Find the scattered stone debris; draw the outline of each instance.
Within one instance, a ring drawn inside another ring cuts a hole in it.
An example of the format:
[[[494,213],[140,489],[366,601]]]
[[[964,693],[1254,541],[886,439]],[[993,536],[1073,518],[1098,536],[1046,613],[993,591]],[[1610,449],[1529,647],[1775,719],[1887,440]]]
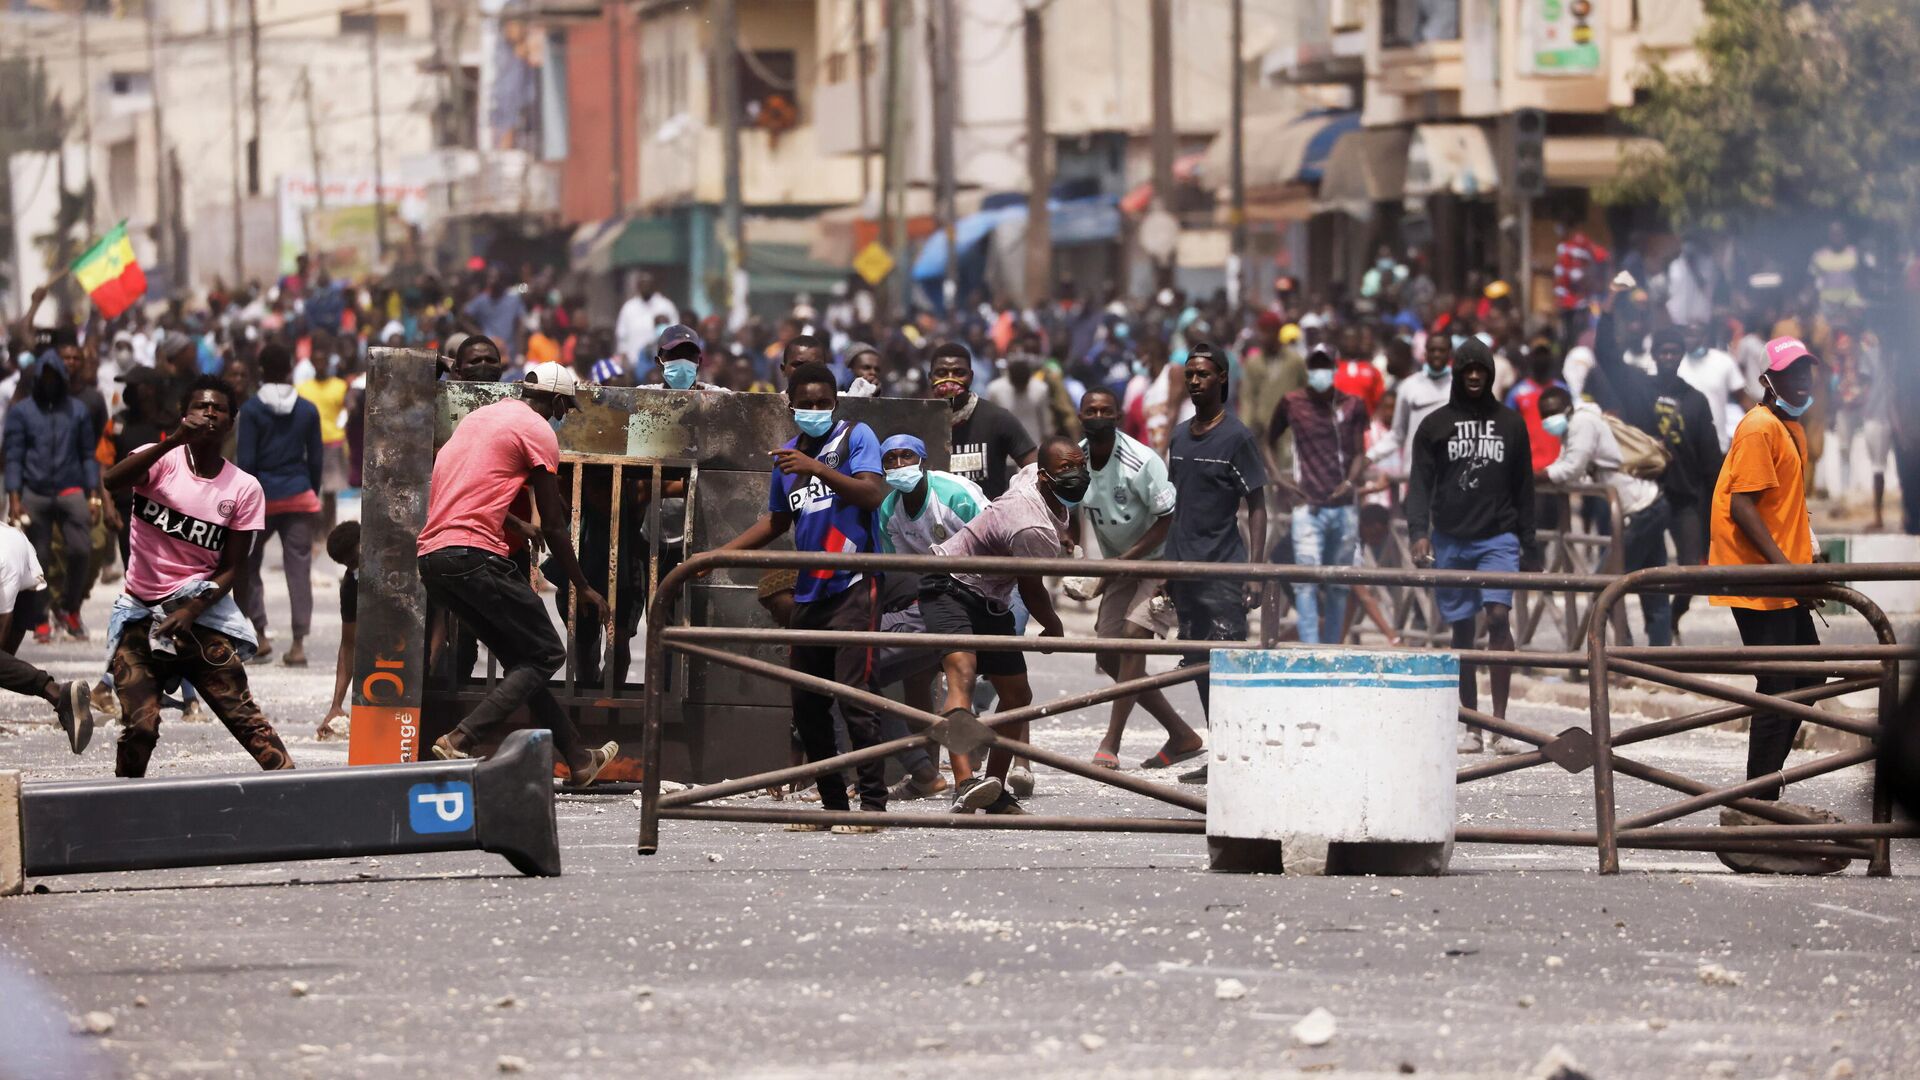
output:
[[[296,980],[289,984],[289,990],[290,996],[298,998],[307,996],[310,992],[310,987],[308,983]]]
[[[1105,976],[1111,978],[1117,978],[1126,976],[1129,972],[1125,965],[1116,961],[1110,963],[1103,968],[1101,973]]]
[[[1557,969],[1564,966],[1564,959],[1556,955],[1549,955],[1544,962],[1546,968],[1553,969]]]
[[[1240,980],[1233,978],[1227,978],[1216,981],[1214,996],[1216,1000],[1225,1001],[1239,1000],[1247,996],[1249,990]]]
[[[508,994],[495,999],[492,1003],[492,1007],[496,1009],[511,1009],[519,1006],[519,1001],[514,995]]]
[[[80,1033],[96,1036],[104,1036],[112,1032],[117,1021],[111,1012],[100,1010],[86,1012],[78,1021],[77,1028]]]
[[[1857,1073],[1856,1067],[1851,1059],[1843,1057],[1832,1064],[1826,1072],[1826,1080],[1851,1080]]]
[[[976,970],[968,974],[962,981],[962,985],[968,987],[976,987],[980,985],[985,981],[986,975],[984,971]]]
[[[1717,963],[1709,963],[1699,967],[1696,973],[1701,983],[1709,986],[1732,987],[1740,986],[1744,979],[1743,973],[1730,970]]]
[[[1107,1044],[1107,1039],[1095,1033],[1083,1033],[1079,1038],[1079,1042],[1086,1051],[1095,1052],[1104,1048]]]
[[[1317,1047],[1326,1045],[1335,1035],[1337,1028],[1335,1017],[1323,1007],[1316,1007],[1293,1026],[1291,1033],[1296,1042],[1305,1047]]]
[[[296,1048],[297,1052],[304,1056],[320,1056],[330,1053],[330,1048],[324,1045],[316,1044],[299,1044]]]
[[[1554,1044],[1540,1060],[1524,1075],[1524,1080],[1591,1080],[1590,1075],[1581,1070],[1573,1056],[1563,1045]]]
[[[517,1074],[526,1072],[530,1066],[524,1057],[513,1055],[500,1055],[496,1061],[496,1067],[499,1072],[505,1074]]]

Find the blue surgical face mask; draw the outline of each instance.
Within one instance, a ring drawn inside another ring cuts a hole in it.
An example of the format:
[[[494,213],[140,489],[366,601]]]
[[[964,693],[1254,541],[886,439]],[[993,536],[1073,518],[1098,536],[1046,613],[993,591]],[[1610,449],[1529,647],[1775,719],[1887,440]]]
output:
[[[1559,413],[1542,418],[1541,425],[1546,432],[1556,438],[1565,438],[1569,425],[1569,413]]]
[[[1334,384],[1335,373],[1332,369],[1324,368],[1317,368],[1307,371],[1307,384],[1310,389],[1318,393],[1323,393],[1331,389]]]
[[[668,387],[678,390],[685,390],[691,387],[696,380],[698,366],[695,361],[686,359],[667,359],[663,366],[664,381]]]
[[[1796,406],[1789,404],[1769,376],[1766,380],[1766,387],[1773,392],[1776,405],[1791,418],[1798,418],[1808,411],[1813,402],[1813,395],[1809,394],[1804,402]]]
[[[800,409],[796,408],[792,410],[795,422],[799,429],[808,436],[817,437],[823,436],[832,430],[834,419],[834,409]]]
[[[1132,372],[1135,376],[1146,376],[1149,372],[1148,365],[1143,361],[1137,359],[1133,361],[1131,366]]]
[[[1436,381],[1448,378],[1451,373],[1450,366],[1443,366],[1437,369],[1430,366],[1426,366],[1426,373],[1428,377]]]
[[[888,485],[895,490],[904,493],[910,493],[918,488],[923,479],[923,469],[921,465],[912,465],[885,469],[885,478]]]
[[[1707,346],[1703,344],[1692,348],[1688,353],[1689,357],[1697,360],[1702,358],[1706,355],[1708,350]]]

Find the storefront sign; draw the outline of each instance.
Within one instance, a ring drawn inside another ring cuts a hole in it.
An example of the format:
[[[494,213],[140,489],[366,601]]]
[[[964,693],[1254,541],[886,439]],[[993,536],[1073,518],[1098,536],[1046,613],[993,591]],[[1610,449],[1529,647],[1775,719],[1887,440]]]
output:
[[[1605,0],[1521,0],[1521,41],[1519,63],[1521,74],[1528,76],[1579,76],[1596,74],[1601,68],[1600,40],[1602,17],[1596,8]]]

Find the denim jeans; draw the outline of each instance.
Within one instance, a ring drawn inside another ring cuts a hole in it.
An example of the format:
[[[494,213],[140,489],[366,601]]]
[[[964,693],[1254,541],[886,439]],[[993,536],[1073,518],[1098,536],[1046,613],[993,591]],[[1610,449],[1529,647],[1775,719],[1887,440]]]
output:
[[[556,753],[572,768],[585,761],[586,749],[571,718],[552,695],[548,681],[566,660],[566,649],[555,631],[546,607],[532,589],[525,574],[510,559],[479,549],[452,546],[419,557],[420,575],[428,598],[452,615],[500,661],[506,673],[458,725],[469,740],[486,745],[496,741],[513,728],[513,716],[524,704],[536,724],[553,732]]]
[[[1628,517],[1624,526],[1624,570],[1628,572],[1667,565],[1666,536],[1671,524],[1671,509],[1663,494],[1646,508]],[[1646,638],[1650,646],[1669,646],[1673,644],[1672,597],[1668,594],[1655,592],[1640,595]]]
[[[1296,507],[1291,514],[1295,564],[1305,566],[1348,566],[1354,563],[1357,546],[1357,508],[1348,506]],[[1309,644],[1328,643],[1321,633],[1323,615],[1330,643],[1337,643],[1343,631],[1350,588],[1344,585],[1321,586],[1303,583],[1293,586],[1300,642]],[[1324,612],[1319,601],[1323,591],[1326,598]]]

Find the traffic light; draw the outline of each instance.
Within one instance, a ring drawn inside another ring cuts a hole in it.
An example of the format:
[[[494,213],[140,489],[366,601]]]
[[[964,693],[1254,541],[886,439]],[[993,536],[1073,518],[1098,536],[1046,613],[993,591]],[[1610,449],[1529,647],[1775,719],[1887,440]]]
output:
[[[1547,124],[1547,114],[1541,109],[1526,108],[1517,110],[1511,115],[1510,148],[1511,146],[1513,187],[1516,195],[1530,199],[1544,195],[1547,186],[1544,159],[1544,146]]]

